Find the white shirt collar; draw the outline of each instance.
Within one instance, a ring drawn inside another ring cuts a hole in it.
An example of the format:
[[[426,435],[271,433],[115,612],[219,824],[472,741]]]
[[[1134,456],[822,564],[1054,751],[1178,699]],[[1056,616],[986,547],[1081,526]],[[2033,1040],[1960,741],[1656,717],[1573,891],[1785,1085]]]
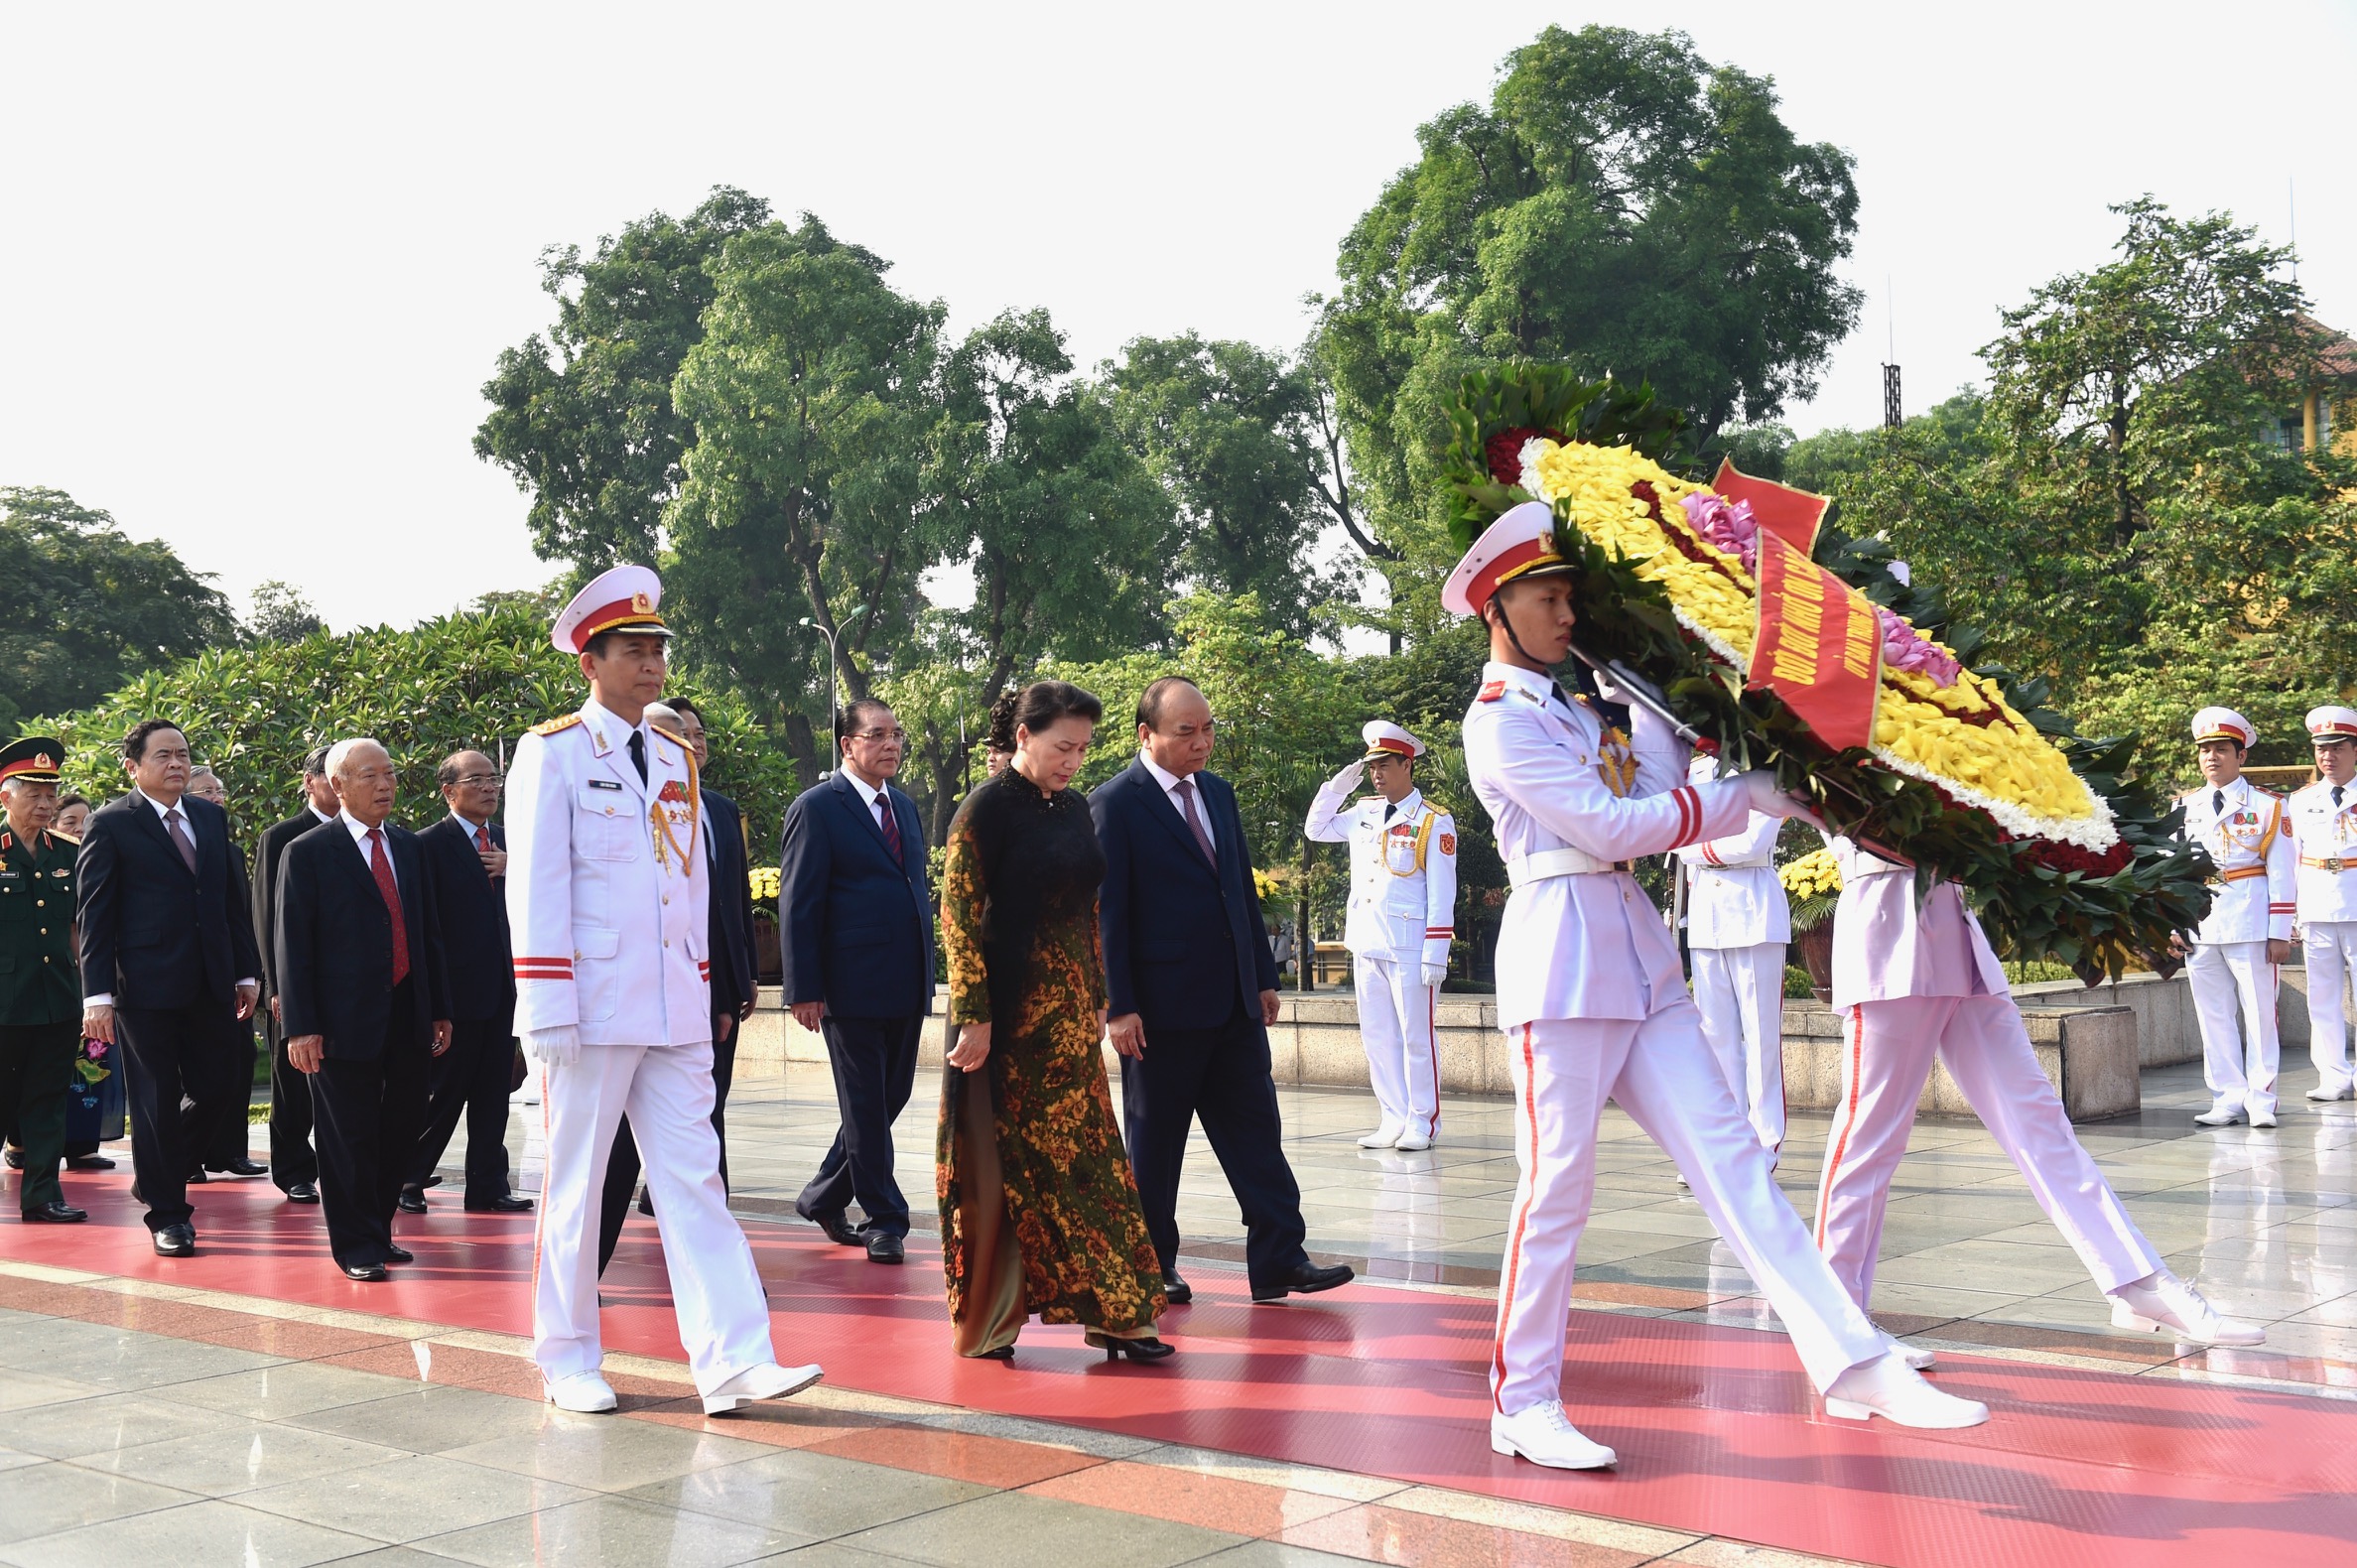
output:
[[[149,805],[160,819],[165,819],[170,811],[179,810],[184,822],[193,822],[193,817],[185,810],[185,805],[179,804],[169,807],[149,796],[135,786],[133,792]],[[187,799],[184,793],[183,802]]]
[[[320,812],[318,808],[307,800],[306,810],[312,814],[318,822],[323,824],[336,820],[336,816]]]
[[[884,793],[882,786],[870,785],[848,764],[841,769],[841,774],[861,797],[871,811]]]
[[[366,836],[373,830],[360,823],[346,811],[338,814],[334,820],[344,825],[356,843],[361,845],[365,853]]]
[[[1179,776],[1164,769],[1141,750],[1139,760],[1166,794],[1174,792],[1180,780]]]
[[[1384,809],[1380,820],[1391,821],[1403,821],[1411,818],[1422,803],[1420,789],[1412,789],[1395,804],[1384,801],[1378,792],[1374,798],[1376,804]]]
[[[470,841],[474,838],[478,830],[487,832],[488,820],[479,825],[465,818],[462,814],[453,810],[450,815],[452,819],[458,823]]]

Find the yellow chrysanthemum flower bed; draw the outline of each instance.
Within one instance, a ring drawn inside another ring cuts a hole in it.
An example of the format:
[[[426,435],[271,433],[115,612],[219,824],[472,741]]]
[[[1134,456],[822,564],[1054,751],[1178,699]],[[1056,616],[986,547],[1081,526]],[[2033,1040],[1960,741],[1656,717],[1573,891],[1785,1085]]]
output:
[[[1837,859],[1830,849],[1820,849],[1778,867],[1778,877],[1786,891],[1793,899],[1804,899],[1824,894],[1838,893],[1843,884]]]
[[[2108,808],[2074,772],[2060,750],[2005,702],[1995,684],[1964,670],[1945,686],[1920,671],[1894,667],[1886,660],[1871,751],[1882,764],[1944,789],[1955,800],[1985,810],[2008,832],[2105,850],[2119,840]],[[1543,499],[1593,543],[1631,563],[1639,578],[1661,586],[1679,622],[1731,667],[1747,668],[1756,633],[1758,584],[1739,555],[1692,528],[1681,503],[1689,496],[1712,496],[1710,488],[1680,479],[1630,448],[1560,443],[1541,437],[1522,447],[1522,487]],[[1933,640],[1912,634],[1953,664],[1953,655]],[[1648,485],[1657,506],[1636,491]]]

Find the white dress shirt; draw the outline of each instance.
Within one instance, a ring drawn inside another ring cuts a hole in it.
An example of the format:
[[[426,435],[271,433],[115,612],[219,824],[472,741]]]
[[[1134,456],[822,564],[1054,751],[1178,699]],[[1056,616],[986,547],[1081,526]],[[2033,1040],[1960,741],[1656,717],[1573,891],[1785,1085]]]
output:
[[[848,765],[843,770],[843,775],[862,797],[876,821],[879,831],[888,831],[884,819],[891,809],[885,785],[870,784],[853,768]]]
[[[1217,839],[1204,804],[1200,784],[1192,784],[1189,792],[1194,799],[1194,810],[1190,812],[1187,803],[1178,792],[1178,786],[1182,781],[1180,777],[1165,770],[1141,752],[1140,761],[1164,792],[1182,820],[1201,824],[1206,837],[1217,851]]]
[[[363,860],[373,868],[373,858],[367,837],[372,832],[377,831],[360,822],[346,811],[339,814],[336,820],[341,822],[351,835]],[[394,867],[394,858],[391,852],[388,836],[385,842],[385,861],[394,881],[397,894],[400,888],[398,872]]]

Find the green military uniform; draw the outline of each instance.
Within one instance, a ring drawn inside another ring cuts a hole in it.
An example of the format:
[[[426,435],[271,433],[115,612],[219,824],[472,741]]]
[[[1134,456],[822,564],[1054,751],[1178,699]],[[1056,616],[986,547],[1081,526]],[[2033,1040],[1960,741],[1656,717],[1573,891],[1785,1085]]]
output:
[[[82,1007],[71,929],[76,902],[75,864],[79,842],[58,832],[44,832],[27,841],[0,825],[0,1124],[15,1124],[24,1157],[20,1207],[27,1214],[64,1201],[58,1173],[65,1140],[67,1082],[79,1044]],[[34,738],[0,749],[0,780],[56,783],[63,747],[57,740]]]

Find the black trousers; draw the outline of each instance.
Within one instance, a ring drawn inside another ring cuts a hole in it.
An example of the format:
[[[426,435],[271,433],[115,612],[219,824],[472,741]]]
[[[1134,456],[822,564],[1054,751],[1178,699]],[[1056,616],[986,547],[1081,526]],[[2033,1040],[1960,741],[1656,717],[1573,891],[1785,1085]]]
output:
[[[145,1222],[151,1231],[192,1222],[194,1211],[187,1199],[187,1176],[198,1166],[204,1147],[216,1130],[224,1103],[237,1095],[237,1031],[246,1026],[236,1018],[234,1002],[207,1000],[174,1008],[118,1006],[115,1012],[117,1040],[131,1060],[126,1087],[137,1196],[146,1204]]]
[[[12,1127],[22,1152],[20,1209],[29,1211],[63,1199],[58,1170],[65,1151],[67,1083],[80,1042],[78,1018],[61,1022],[0,1026],[0,1125]]]
[[[239,1025],[231,1048],[237,1064],[233,1070],[242,1093],[232,1094],[224,1105],[217,1125],[202,1151],[201,1164],[206,1170],[221,1171],[249,1157],[248,1110],[258,1051],[251,1020]]]
[[[1247,1231],[1247,1272],[1253,1285],[1273,1283],[1307,1260],[1299,1188],[1282,1151],[1282,1131],[1265,1027],[1240,1003],[1228,1022],[1212,1029],[1182,1030],[1146,1024],[1146,1054],[1121,1060],[1125,1137],[1147,1229],[1166,1271],[1174,1267],[1180,1244],[1175,1209],[1191,1122],[1199,1119],[1243,1212]]]
[[[509,1163],[504,1141],[509,1114],[509,1096],[515,1046],[511,1018],[453,1020],[453,1044],[443,1056],[431,1060],[427,1113],[419,1143],[402,1176],[407,1186],[420,1186],[435,1172],[463,1114],[467,1129],[463,1204],[470,1209],[486,1208],[509,1192]]]
[[[314,1124],[312,1078],[293,1067],[287,1056],[284,1032],[275,1020],[266,1020],[265,1030],[272,1056],[269,1143],[272,1180],[283,1191],[300,1182],[316,1182],[320,1174],[319,1160],[313,1144]]]
[[[388,1262],[397,1198],[425,1121],[431,1059],[430,1047],[411,1039],[388,1039],[376,1059],[326,1057],[312,1085],[320,1163],[319,1186],[331,1254],[339,1265],[356,1266]],[[395,1017],[409,1016],[396,989]]]
[[[626,1115],[619,1120],[616,1139],[609,1153],[607,1172],[601,1192],[598,1267],[601,1276],[614,1251],[643,1166]],[[724,1109],[731,1082],[740,1020],[732,1020],[727,1040],[718,1040],[719,1020],[716,1016],[714,1054],[715,1108],[710,1119],[720,1142],[720,1173],[725,1190],[728,1178]]]
[[[841,1126],[816,1175],[796,1199],[796,1211],[807,1220],[842,1215],[854,1198],[864,1213],[869,1230],[905,1238],[909,1228],[908,1204],[893,1176],[892,1126],[911,1095],[924,1015],[889,1019],[842,1018],[830,1014],[821,1023],[837,1091]]]

